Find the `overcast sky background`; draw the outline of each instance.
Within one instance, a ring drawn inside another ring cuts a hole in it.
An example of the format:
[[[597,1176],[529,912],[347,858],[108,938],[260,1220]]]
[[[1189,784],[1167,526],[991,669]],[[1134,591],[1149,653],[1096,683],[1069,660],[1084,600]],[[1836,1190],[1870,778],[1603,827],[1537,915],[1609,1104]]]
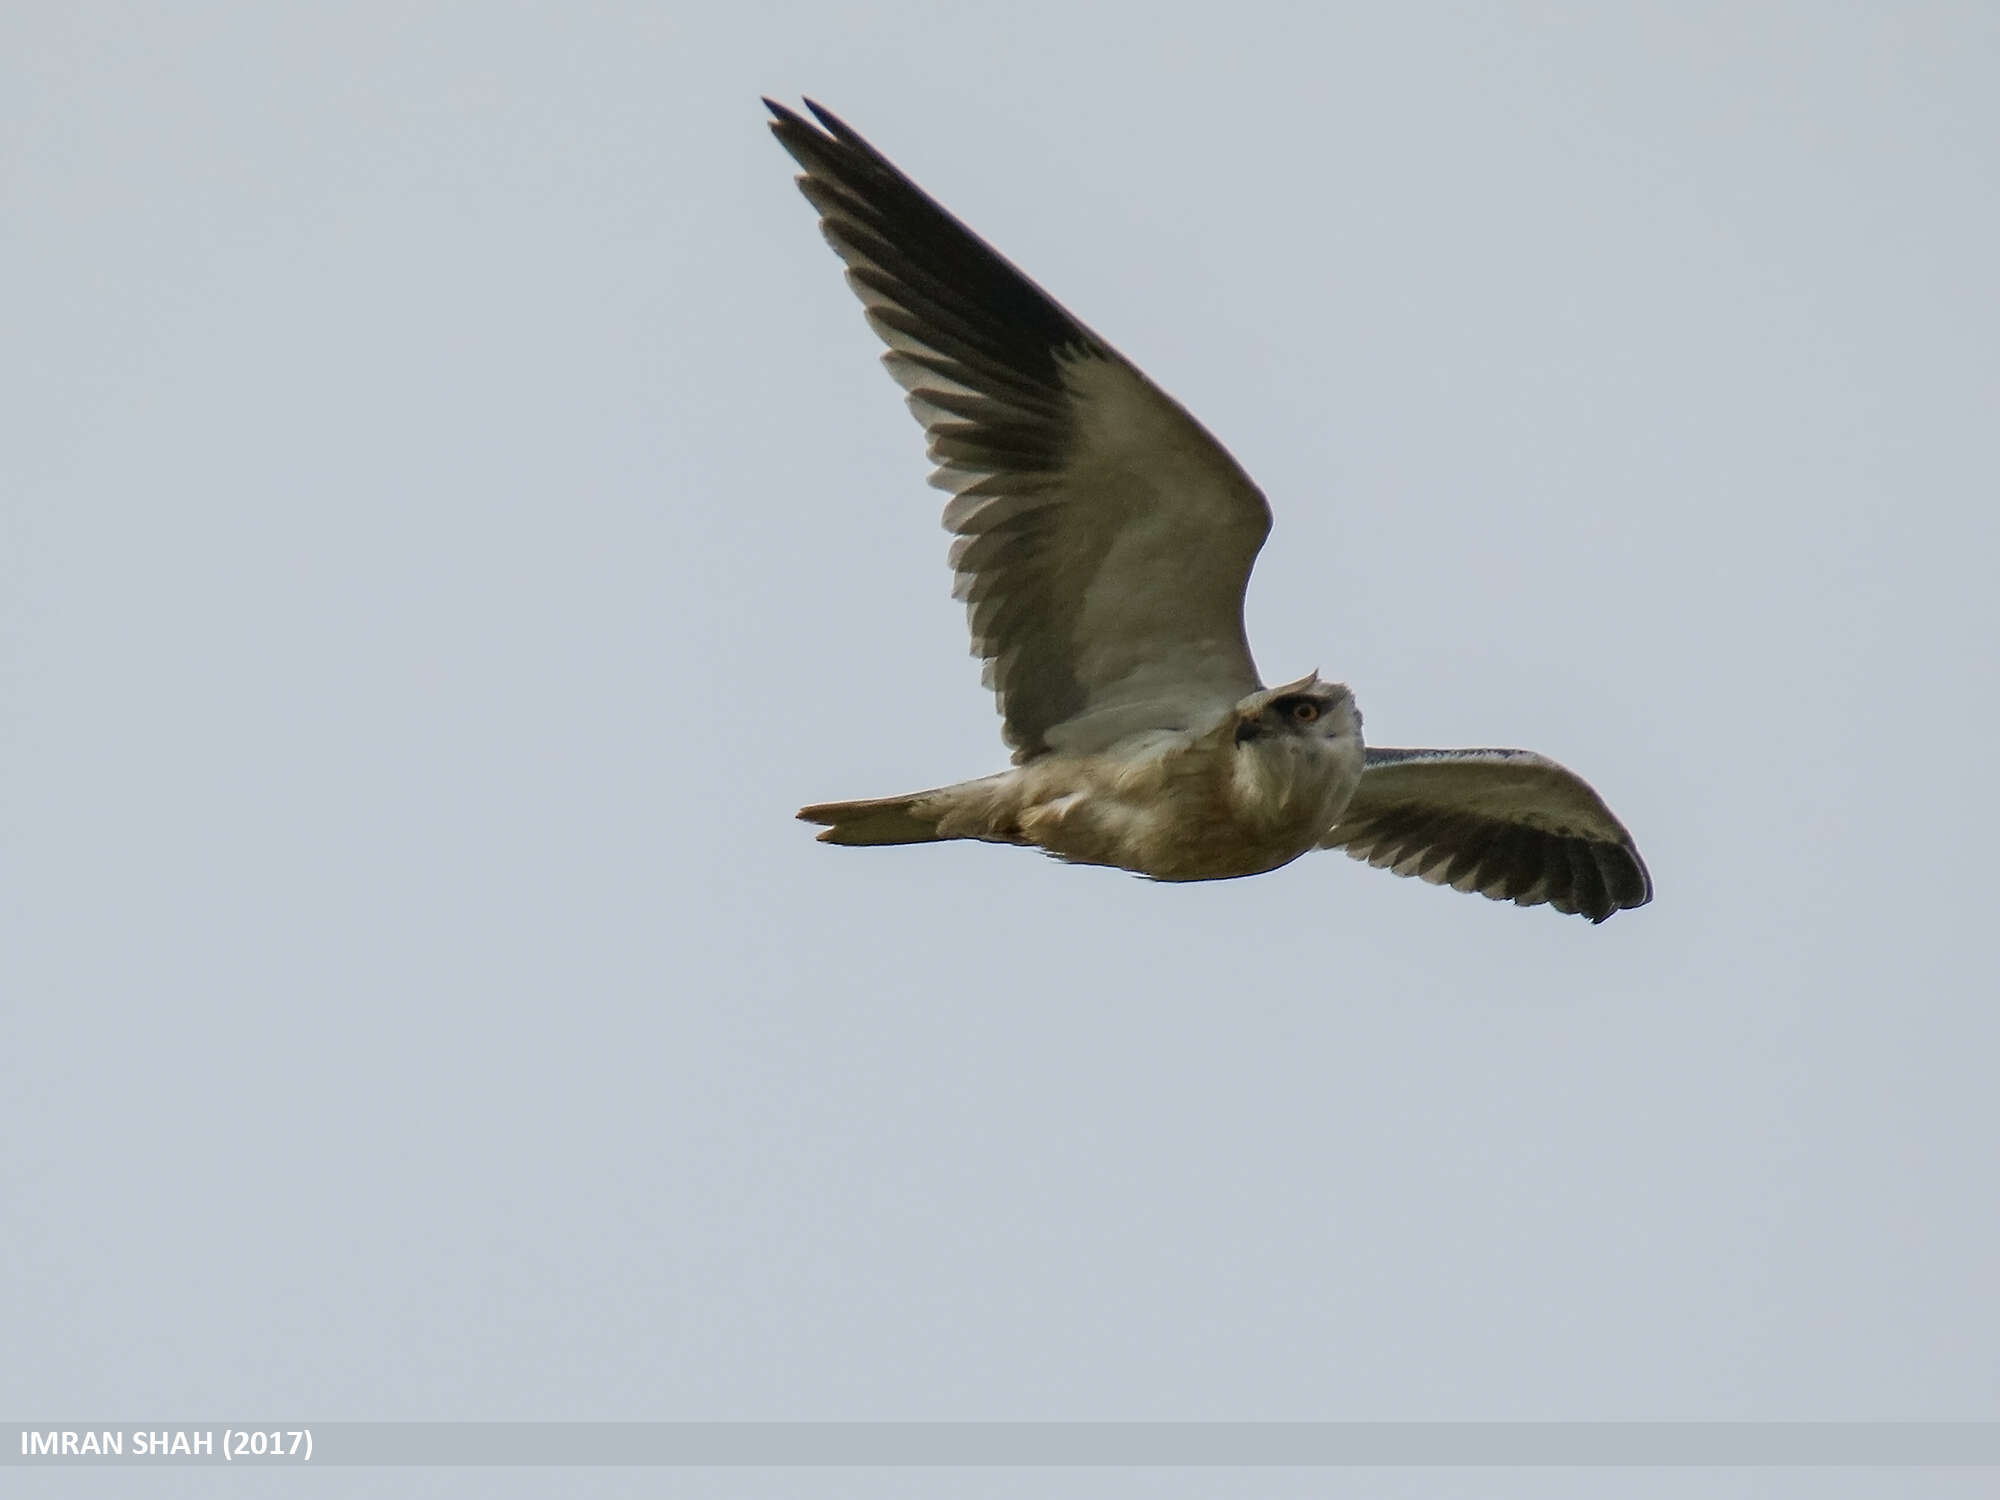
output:
[[[1289,1419],[1991,1419],[2000,1416],[1992,854],[2000,538],[2000,12],[1990,5],[41,5],[0,16],[4,824],[0,1411],[20,1420]],[[894,793],[999,768],[998,722],[967,652],[919,437],[764,124],[758,93],[824,100],[1187,404],[1268,491],[1278,520],[1247,605],[1261,667],[1351,682],[1376,743],[1527,745],[1583,771],[1639,837],[1659,898],[1601,927],[1397,880],[1331,854],[1247,881],[1174,888],[973,844],[870,852],[821,848],[790,815],[804,801]],[[1220,1476],[402,1472],[369,1476],[381,1494],[919,1494],[1212,1493]],[[1501,1474],[1262,1475],[1259,1492],[1344,1495],[1975,1495],[1992,1474]],[[129,1493],[125,1475],[35,1472],[32,1492]],[[262,1478],[272,1493],[345,1493],[326,1473]]]

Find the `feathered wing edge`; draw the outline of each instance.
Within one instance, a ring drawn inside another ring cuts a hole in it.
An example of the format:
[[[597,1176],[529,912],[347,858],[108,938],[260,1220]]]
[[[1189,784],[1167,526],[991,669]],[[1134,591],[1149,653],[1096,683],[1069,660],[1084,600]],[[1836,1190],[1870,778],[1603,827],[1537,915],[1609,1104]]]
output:
[[[1189,414],[835,115],[809,100],[812,121],[767,98],[777,140],[804,170],[799,182],[886,352],[884,360],[928,436],[934,484],[952,493],[943,520],[957,538],[949,554],[985,681],[997,692],[1017,762],[1179,719],[1192,702],[1231,701],[1258,685],[1241,618],[1244,588],[1271,521],[1267,504],[1239,465]]]
[[[1378,868],[1525,906],[1542,904],[1601,923],[1619,911],[1643,906],[1653,898],[1653,881],[1628,831],[1587,783],[1566,768],[1534,752],[1515,749],[1370,749],[1358,792],[1322,843]]]

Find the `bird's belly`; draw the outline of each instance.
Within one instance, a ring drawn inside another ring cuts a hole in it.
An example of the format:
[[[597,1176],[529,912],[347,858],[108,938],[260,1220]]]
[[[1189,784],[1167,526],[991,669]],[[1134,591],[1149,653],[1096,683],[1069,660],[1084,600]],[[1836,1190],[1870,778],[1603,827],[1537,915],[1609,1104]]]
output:
[[[1247,876],[1277,869],[1317,846],[1351,796],[1359,777],[1358,755],[1351,770],[1339,759],[1286,767],[1283,777],[1251,778],[1230,775],[1227,763],[1211,774],[1172,774],[1134,779],[1133,783],[1077,787],[1023,808],[1019,826],[1024,839],[1069,862],[1112,866],[1164,881],[1193,881]]]

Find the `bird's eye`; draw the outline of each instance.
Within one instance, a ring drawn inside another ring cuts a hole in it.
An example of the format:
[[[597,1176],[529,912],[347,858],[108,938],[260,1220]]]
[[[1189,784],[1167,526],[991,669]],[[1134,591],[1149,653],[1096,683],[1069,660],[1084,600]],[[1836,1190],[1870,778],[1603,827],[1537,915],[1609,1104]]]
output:
[[[1315,703],[1307,700],[1294,703],[1291,708],[1290,715],[1294,722],[1302,725],[1314,722],[1319,716],[1320,710]]]

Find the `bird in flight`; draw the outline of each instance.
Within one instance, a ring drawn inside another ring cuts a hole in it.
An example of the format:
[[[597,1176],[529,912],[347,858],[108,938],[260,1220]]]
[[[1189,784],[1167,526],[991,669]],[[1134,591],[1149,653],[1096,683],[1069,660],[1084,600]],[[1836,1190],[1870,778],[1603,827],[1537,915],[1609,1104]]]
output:
[[[892,845],[963,839],[1032,846],[1067,862],[1112,866],[1168,882],[1230,878],[1271,871],[1316,848],[1335,848],[1395,874],[1600,921],[1652,899],[1652,881],[1629,833],[1585,781],[1553,761],[1526,749],[1366,749],[1350,688],[1312,675],[1265,687],[1246,643],[1242,607],[1248,576],[1272,522],[1266,499],[1226,450],[1173,399],[923,191],[842,120],[808,99],[814,122],[767,98],[775,137],[804,170],[799,180],[926,437],[953,542],[949,555],[986,684],[995,691],[1014,765],[1001,773],[902,796],[808,806],[797,814],[835,845]]]

